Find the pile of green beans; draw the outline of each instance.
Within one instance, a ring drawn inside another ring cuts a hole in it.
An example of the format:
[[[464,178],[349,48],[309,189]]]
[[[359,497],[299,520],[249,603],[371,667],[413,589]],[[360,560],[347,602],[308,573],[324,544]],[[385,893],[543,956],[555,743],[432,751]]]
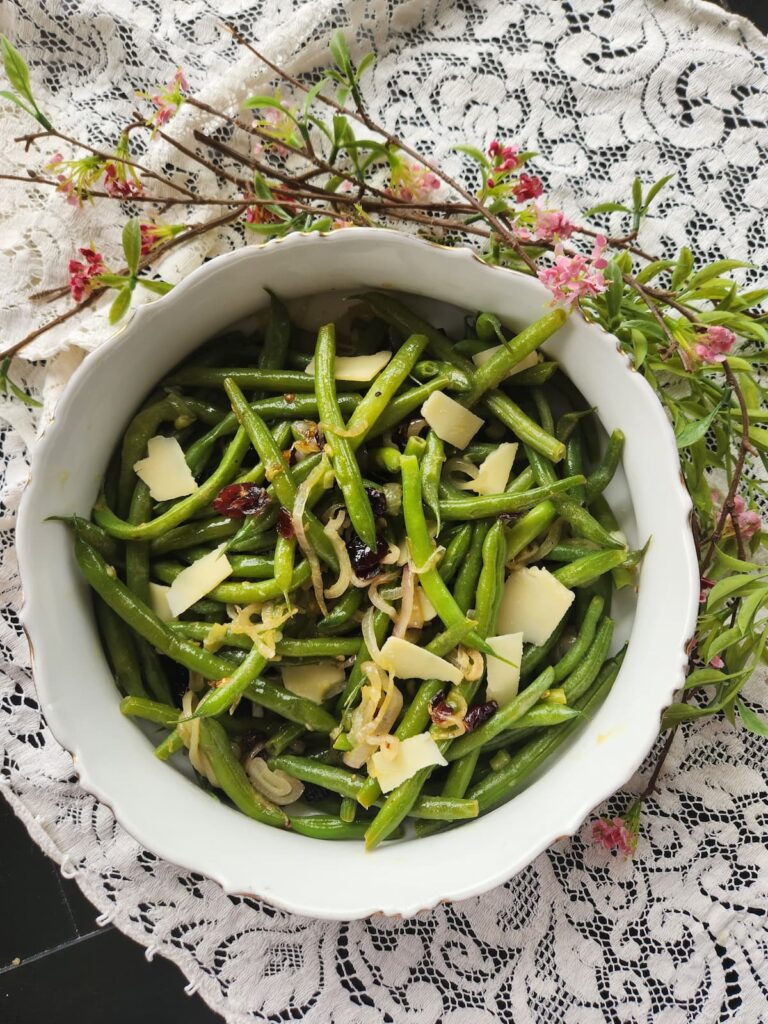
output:
[[[551,358],[514,375],[509,372],[560,328],[565,316],[556,309],[510,338],[494,314],[480,312],[463,337],[455,341],[387,293],[361,295],[349,337],[338,336],[333,323],[321,327],[313,347],[275,295],[259,333],[231,332],[194,354],[158,385],[127,426],[90,517],[61,516],[73,531],[75,558],[94,595],[95,616],[125,715],[142,720],[160,759],[188,756],[196,773],[240,810],[260,823],[325,840],[363,840],[368,848],[403,835],[425,836],[485,813],[517,792],[526,779],[600,705],[618,673],[622,654],[611,657],[614,627],[610,614],[613,588],[634,584],[642,552],[630,551],[604,493],[622,459],[623,433],[615,430],[599,456],[595,416]],[[486,700],[485,675],[506,580],[526,565],[545,568],[577,597],[545,643],[524,645],[518,693],[501,707]],[[198,486],[188,495],[158,502],[134,469],[157,434],[174,437]],[[462,681],[450,688],[438,679],[389,678],[378,651],[392,632],[465,669]],[[230,574],[174,619],[158,604],[157,593],[218,548],[229,559]],[[398,745],[429,731],[446,764],[422,768],[387,793],[369,767],[378,748],[397,756]],[[421,417],[425,400],[440,390],[484,422],[466,449],[458,451]],[[519,443],[510,479],[500,494],[461,491],[451,469],[458,458],[470,471],[494,452],[502,439]],[[393,354],[382,370],[367,383],[336,379],[337,357],[381,348],[387,339]],[[305,693],[290,684],[298,666],[323,665],[336,687]],[[394,686],[397,716],[380,731],[371,715]],[[471,357],[497,345],[496,353],[477,367]]]

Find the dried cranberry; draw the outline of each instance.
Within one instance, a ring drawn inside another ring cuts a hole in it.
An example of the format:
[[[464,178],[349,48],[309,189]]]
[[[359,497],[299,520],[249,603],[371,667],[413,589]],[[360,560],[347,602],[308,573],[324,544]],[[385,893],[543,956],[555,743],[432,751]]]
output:
[[[384,492],[374,487],[366,487],[365,489],[369,499],[373,513],[375,517],[382,517],[386,515],[387,509],[387,504]]]
[[[292,538],[295,532],[291,516],[287,509],[281,506],[279,509],[276,527],[278,534],[285,540]]]
[[[345,543],[354,570],[358,577],[365,580],[373,578],[377,574],[381,560],[388,552],[388,544],[382,539],[378,539],[375,551],[367,547],[359,537],[354,532]]]
[[[261,514],[270,503],[271,499],[266,490],[254,483],[241,483],[228,485],[222,489],[213,501],[215,511],[232,519],[241,519],[247,516],[253,516]]]
[[[472,707],[468,710],[464,718],[465,731],[469,733],[473,731],[484,722],[493,716],[498,709],[498,705],[496,701],[492,700]]]

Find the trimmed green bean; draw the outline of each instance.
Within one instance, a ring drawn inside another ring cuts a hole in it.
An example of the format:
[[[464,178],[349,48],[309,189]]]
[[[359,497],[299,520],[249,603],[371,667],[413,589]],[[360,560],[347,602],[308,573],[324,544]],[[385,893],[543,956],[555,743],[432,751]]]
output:
[[[318,406],[326,432],[330,432],[332,439],[326,448],[354,530],[368,548],[375,550],[377,544],[376,525],[370,502],[363,484],[359,466],[348,438],[341,433],[346,429],[336,398],[335,365],[335,327],[330,323],[319,330],[315,352],[315,378]]]
[[[608,655],[614,631],[614,621],[606,616],[598,627],[593,640],[586,654],[581,661],[565,679],[562,686],[568,701],[571,705],[587,691],[597,676]]]
[[[554,671],[551,667],[546,669],[530,684],[515,697],[473,731],[452,743],[445,756],[450,761],[454,761],[473,750],[481,747],[500,733],[510,728],[518,719],[535,705],[545,691],[551,688],[554,680]]]
[[[557,570],[553,575],[565,586],[571,588],[589,585],[600,577],[620,566],[629,566],[637,564],[641,553],[614,549],[606,551],[595,551],[578,558]]]
[[[482,550],[482,566],[477,586],[475,604],[475,614],[478,632],[484,637],[494,634],[504,587],[506,554],[505,529],[503,521],[497,521],[491,527],[484,540]]]
[[[473,528],[472,524],[467,523],[461,525],[451,538],[446,547],[445,552],[438,567],[439,574],[446,584],[450,584],[463,565],[470,549]]]
[[[417,387],[405,391],[395,397],[389,405],[387,409],[380,417],[368,435],[369,439],[380,436],[400,423],[423,404],[432,392],[444,390],[449,382],[448,378],[444,376],[439,376]]]
[[[244,694],[248,699],[288,720],[304,726],[308,731],[329,734],[338,724],[335,718],[322,707],[306,699],[291,693],[279,684],[260,678],[250,683]]]
[[[432,512],[437,524],[437,532],[439,533],[441,526],[441,518],[439,504],[439,486],[442,468],[446,458],[443,443],[434,430],[430,430],[427,435],[426,446],[420,465],[422,490],[422,499]]]
[[[590,649],[604,608],[604,600],[598,596],[593,596],[585,613],[576,637],[571,647],[556,663],[554,667],[554,679],[556,684],[568,677],[579,665]]]
[[[226,604],[244,604],[259,603],[281,597],[285,592],[274,578],[267,580],[228,582],[222,583],[212,589],[206,597],[210,600]],[[152,568],[152,574],[162,583],[171,584],[183,569],[178,563],[154,562]],[[288,589],[292,591],[303,585],[310,577],[310,566],[304,560],[295,567]]]
[[[547,531],[557,517],[557,511],[554,504],[550,500],[545,500],[531,509],[523,516],[507,531],[506,542],[506,560],[510,562],[535,540]]]
[[[457,604],[465,615],[474,603],[477,585],[482,566],[482,552],[484,541],[490,527],[490,523],[484,519],[472,524],[472,537],[468,553],[459,570],[454,587],[454,597]]]
[[[122,620],[106,602],[97,598],[94,603],[99,629],[113,674],[119,689],[125,694],[132,697],[146,698],[147,694],[144,687],[135,649],[134,639]]]
[[[123,697],[120,703],[121,713],[128,717],[137,717],[170,728],[174,728],[179,717],[179,713],[177,709],[164,703],[136,696]]]
[[[167,378],[166,383],[175,386],[211,388],[223,386],[226,379],[233,379],[241,388],[255,389],[284,394],[311,393],[315,391],[315,377],[307,372],[287,370],[268,370],[255,368],[221,367],[195,367],[191,366],[180,370]],[[355,382],[338,381],[340,391],[358,391],[359,385]]]
[[[291,722],[286,722],[265,742],[265,750],[268,756],[275,757],[283,753],[287,748],[304,734],[306,730],[302,724]]]
[[[354,616],[360,607],[364,591],[360,588],[350,587],[333,605],[326,616],[318,622],[316,627],[319,633],[331,633],[341,630],[348,625],[356,626]]]
[[[350,446],[355,451],[372,432],[377,422],[390,405],[400,387],[408,377],[414,365],[428,343],[425,336],[416,334],[408,338],[401,346],[386,366],[377,376],[348,421],[347,427],[350,432]]]
[[[556,498],[559,507],[560,495],[585,481],[583,476],[572,476],[546,486],[534,488],[528,491],[514,492],[507,491],[500,494],[480,495],[473,497],[447,499],[440,502],[440,510],[444,519],[450,521],[463,521],[497,516],[530,508],[549,498]],[[610,546],[616,546],[617,542],[612,541]],[[588,516],[585,509],[580,509]],[[561,515],[566,516],[561,509]]]
[[[230,800],[244,813],[255,820],[278,828],[288,828],[291,824],[286,814],[254,789],[244,769],[233,753],[229,738],[223,727],[217,722],[211,719],[201,719],[200,724],[200,745],[210,763],[218,783]]]
[[[616,429],[611,434],[601,462],[593,472],[588,475],[585,489],[586,497],[586,503],[590,504],[607,487],[614,475],[620,463],[624,447],[625,435],[621,430]]]

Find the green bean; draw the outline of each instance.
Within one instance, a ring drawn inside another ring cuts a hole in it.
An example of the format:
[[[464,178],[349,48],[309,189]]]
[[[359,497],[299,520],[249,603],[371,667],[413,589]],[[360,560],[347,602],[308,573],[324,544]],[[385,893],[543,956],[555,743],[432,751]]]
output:
[[[558,496],[554,499],[559,515],[566,521],[577,536],[587,539],[604,548],[624,548],[624,543],[606,531],[590,513],[577,502],[569,497]]]
[[[594,551],[575,560],[555,571],[554,576],[566,587],[573,588],[587,585],[592,583],[601,576],[622,565],[627,566],[635,565],[639,560],[641,553],[614,549],[606,551]]]
[[[463,392],[469,391],[470,385],[469,379],[463,371],[449,363],[437,360],[422,360],[413,367],[412,376],[418,381],[427,381],[437,376],[445,376],[449,382],[445,385],[447,390]]]
[[[540,486],[545,486],[553,484],[557,481],[557,474],[551,460],[548,459],[529,445],[525,445],[525,451],[536,482]]]
[[[530,735],[536,730],[560,726],[580,716],[579,710],[571,706],[544,701],[535,706],[518,720],[512,728],[500,734],[493,740],[484,746],[483,751],[487,753],[520,741]]]
[[[599,494],[590,503],[590,510],[601,526],[614,535],[619,532],[619,524],[608,502],[603,494]],[[614,585],[617,589],[635,584],[635,574],[633,568],[625,566],[620,566],[611,572]]]
[[[350,445],[354,451],[361,445],[374,428],[377,421],[390,405],[400,387],[409,375],[414,365],[427,344],[426,336],[416,334],[407,339],[384,368],[377,376],[348,421],[347,427],[350,433]]]
[[[504,586],[506,554],[505,529],[503,521],[497,521],[492,525],[483,542],[482,555],[482,566],[477,586],[475,605],[478,632],[484,637],[494,633]]]
[[[452,651],[455,647],[476,630],[477,622],[468,618],[462,618],[454,622],[452,626],[437,634],[426,646],[426,650],[442,658]]]
[[[306,733],[303,725],[295,722],[286,722],[265,742],[265,750],[268,756],[273,757],[280,755],[293,743]]]
[[[563,414],[558,421],[556,431],[556,437],[566,443],[583,418],[593,415],[595,408],[590,408],[577,411],[573,411]]]
[[[357,802],[351,798],[347,797],[342,799],[339,812],[339,816],[342,821],[348,824],[352,823],[356,820],[358,807]]]
[[[106,504],[102,494],[94,507],[93,515],[96,522],[111,535],[121,540],[152,540],[188,519],[192,513],[205,506],[236,473],[248,449],[248,437],[244,430],[240,429],[229,446],[221,462],[213,474],[191,494],[177,502],[163,514],[146,523],[135,525],[126,522],[113,513]]]
[[[267,666],[268,660],[254,644],[242,663],[238,665],[231,675],[219,681],[216,687],[204,695],[190,717],[194,719],[216,717],[232,708],[250,685]]]
[[[162,761],[166,761],[185,747],[180,734],[174,729],[154,750],[155,757]]]
[[[541,361],[534,366],[529,367],[524,370],[520,371],[509,377],[503,382],[505,386],[520,387],[539,386],[547,382],[556,372],[559,368],[559,363],[552,361]]]
[[[400,461],[401,453],[395,446],[384,446],[368,451],[369,464],[381,472],[395,474],[400,472]]]
[[[264,342],[258,357],[257,365],[260,370],[278,370],[285,366],[290,349],[291,335],[291,325],[287,310],[284,304],[273,292],[269,291],[270,299],[270,310],[265,333]]]
[[[554,462],[559,462],[564,456],[564,444],[545,431],[518,406],[511,398],[499,391],[489,391],[484,398],[484,405],[498,421],[522,441],[529,445]]]
[[[580,664],[587,655],[593,641],[605,604],[602,598],[596,595],[592,597],[582,619],[576,638],[568,650],[554,665],[554,679],[557,684],[569,676]]]
[[[604,455],[599,465],[587,478],[586,489],[586,501],[589,505],[607,486],[613,477],[619,465],[623,451],[625,436],[621,430],[616,429],[611,434]]]
[[[286,370],[271,370],[231,367],[218,368],[206,367],[188,367],[173,374],[166,380],[167,384],[186,387],[222,387],[227,377],[233,380],[242,388],[263,390],[285,394],[311,393],[315,391],[315,380],[313,375],[305,372]],[[358,391],[359,385],[354,382],[339,381],[340,391]]]
[[[450,584],[463,565],[469,551],[472,539],[473,525],[467,523],[461,525],[446,546],[444,555],[438,567],[439,574],[446,584]]]
[[[473,750],[481,747],[487,742],[510,727],[541,698],[542,694],[551,687],[554,680],[554,671],[551,667],[546,669],[530,684],[516,696],[472,732],[463,736],[451,744],[446,756],[449,761],[454,761]]]
[[[219,785],[232,802],[244,813],[250,817],[265,824],[281,828],[290,827],[290,821],[283,811],[256,791],[249,781],[244,769],[233,753],[229,739],[223,727],[216,721],[204,718],[200,723],[200,746],[209,761]]]
[[[605,699],[615,680],[621,664],[620,655],[605,664],[592,687],[575,705],[580,715],[563,725],[551,729],[528,743],[513,755],[511,761],[500,771],[491,773],[469,790],[467,796],[478,801],[481,814],[489,810],[511,795],[511,791],[536,770],[573,732],[582,720],[591,718]]]
[[[180,714],[177,709],[164,703],[136,696],[129,696],[122,699],[120,703],[120,712],[127,717],[137,717],[170,728],[174,728]]]
[[[442,798],[463,798],[465,793],[471,782],[480,753],[479,747],[450,764],[442,792]],[[421,820],[416,823],[415,830],[417,837],[421,838],[441,830],[445,827],[439,821]]]
[[[254,554],[229,554],[227,556],[233,571],[232,575],[237,578],[256,579],[270,579],[274,577],[274,559]],[[209,554],[210,550],[203,547],[187,548],[182,556],[186,562],[192,563]]]
[[[537,538],[547,531],[557,517],[557,512],[554,504],[550,500],[545,500],[532,508],[523,516],[507,531],[506,540],[506,561],[511,561],[516,557]]]
[[[475,801],[442,794],[437,796],[423,795],[418,798],[408,813],[410,817],[429,821],[452,821],[472,819],[479,815],[479,804]]]
[[[284,590],[274,578],[265,580],[226,582],[214,587],[207,595],[208,599],[226,604],[245,604],[260,603],[278,598],[284,594]],[[162,583],[171,584],[184,568],[177,563],[155,562],[152,567],[152,574]],[[310,577],[310,568],[308,562],[304,561],[296,565],[288,587],[289,592],[303,585]]]
[[[332,440],[326,446],[353,528],[365,545],[374,551],[377,545],[376,525],[370,502],[362,481],[360,469],[349,441],[340,431],[345,431],[345,424],[336,400],[335,375],[335,327],[331,324],[321,328],[318,335],[315,353],[315,380],[318,405],[326,432],[331,432]]]
[[[141,637],[134,636],[135,647],[141,669],[142,677],[149,692],[157,701],[168,704],[173,704],[173,696],[168,678],[159,656],[153,647]]]
[[[545,555],[545,559],[549,561],[568,563],[575,561],[575,560],[600,551],[601,549],[596,548],[592,542],[575,539],[561,541]]]
[[[150,574],[149,547],[147,541],[134,541],[126,544],[125,549],[125,575],[126,583],[130,590],[145,603],[149,601],[149,582]],[[138,481],[135,487],[129,510],[128,523],[138,524],[150,517],[152,502],[148,487],[143,481]]]
[[[533,472],[530,466],[527,466],[508,485],[505,492],[506,494],[520,493],[529,490],[535,481]]]
[[[368,435],[368,440],[380,436],[400,423],[405,419],[415,410],[420,408],[429,395],[436,391],[443,391],[449,382],[448,378],[444,376],[439,376],[417,387],[405,391],[395,397],[389,405],[386,411],[381,415]]]
[[[362,602],[363,592],[362,588],[350,587],[334,604],[325,617],[318,622],[316,627],[319,633],[330,633],[342,630],[346,625],[356,626],[354,617]]]
[[[77,515],[71,516],[53,516],[47,517],[46,521],[60,522],[65,524],[75,531],[111,565],[118,567],[122,567],[124,563],[124,548],[96,524]]]
[[[283,456],[264,420],[249,405],[237,384],[230,377],[224,381],[224,389],[242,426],[264,465],[266,474],[270,481],[270,488],[282,506],[292,513],[297,494],[297,485],[292,471]],[[319,522],[311,512],[305,511],[307,537],[318,555],[335,570],[338,570],[338,560],[332,545]],[[281,558],[285,557],[285,563],[280,567],[283,571],[282,590],[290,583],[294,544],[287,545],[283,543],[280,547]]]
[[[338,724],[335,718],[322,707],[306,699],[291,693],[279,684],[260,678],[250,683],[244,694],[248,699],[288,720],[304,726],[308,731],[329,734]]]
[[[540,424],[544,430],[551,434],[555,434],[555,424],[550,406],[543,389],[540,387],[531,388],[531,394],[533,398]]]
[[[175,635],[145,604],[135,597],[122,582],[110,574],[110,568],[96,551],[92,548],[76,533],[75,542],[75,555],[79,568],[90,585],[102,599],[132,630],[140,635],[159,651],[190,670],[198,672],[205,678],[215,680],[228,676],[234,667],[231,662],[204,651],[193,644]],[[135,695],[147,696],[143,692]]]
[[[452,521],[463,521],[498,516],[504,513],[514,512],[529,508],[548,498],[557,498],[558,508],[563,493],[584,482],[584,476],[572,476],[548,485],[521,492],[504,492],[500,494],[482,495],[471,497],[446,499],[440,502],[440,510],[445,520]],[[614,540],[610,546],[617,546]],[[561,514],[566,517],[561,509]]]
[[[120,690],[128,696],[146,698],[147,696],[143,683],[135,649],[134,639],[121,620],[108,604],[98,598],[94,603],[99,629],[115,679]]]
[[[544,644],[527,646],[523,653],[521,664],[521,680],[526,681],[549,656],[558,643],[566,627],[567,617],[565,615],[553,632]]]
[[[443,464],[445,460],[445,452],[443,443],[434,430],[430,430],[427,435],[426,446],[421,462],[421,479],[423,500],[432,512],[437,524],[437,532],[439,533],[441,526],[441,519],[439,505],[438,490]]]
[[[224,517],[214,517],[210,519],[186,524],[169,531],[154,540],[150,541],[150,555],[164,554],[183,549],[218,542],[231,536],[236,533],[239,527],[238,521]]]
[[[598,627],[593,640],[586,654],[578,665],[565,679],[562,687],[569,703],[574,704],[592,684],[608,655],[614,631],[614,623],[612,619],[605,617]]]
[[[577,428],[571,435],[566,444],[566,452],[564,460],[564,465],[565,471],[569,474],[583,474],[584,468],[582,437],[580,432]],[[586,498],[586,486],[581,486],[573,490],[573,498],[580,503],[584,502]]]
[[[313,839],[334,841],[359,840],[363,838],[365,833],[366,823],[362,822],[347,823],[336,817],[324,814],[294,816],[290,817],[290,824],[293,831],[299,834]]]
[[[406,530],[414,561],[420,568],[419,581],[429,601],[446,627],[450,627],[465,615],[435,568],[423,569],[433,554],[433,544],[428,532],[421,499],[421,484],[418,460],[413,456],[405,456],[400,460],[403,485],[403,508]],[[485,641],[473,632],[467,639],[473,647],[487,654],[494,652]]]
[[[298,780],[318,786],[345,797],[355,798],[364,783],[364,778],[347,769],[297,756],[284,754],[270,759],[268,763],[271,769],[280,769]]]
[[[179,406],[172,396],[167,396],[146,407],[134,416],[124,435],[121,450],[120,468],[117,486],[118,486],[117,508],[120,515],[127,515],[135,482],[134,464],[146,454],[148,440],[155,434],[162,422],[175,420],[179,414]]]
[[[454,587],[454,598],[461,611],[466,614],[475,599],[476,590],[482,566],[482,550],[485,538],[490,528],[490,523],[484,520],[472,524],[472,537],[468,553],[459,570]]]

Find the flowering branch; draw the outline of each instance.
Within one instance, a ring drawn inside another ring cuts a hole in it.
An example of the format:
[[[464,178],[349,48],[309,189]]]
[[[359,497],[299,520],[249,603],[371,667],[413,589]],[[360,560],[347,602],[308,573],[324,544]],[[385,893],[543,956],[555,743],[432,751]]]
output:
[[[276,76],[275,93],[250,97],[236,114],[221,111],[192,96],[180,67],[165,85],[144,96],[151,110],[125,127],[113,154],[58,132],[35,103],[25,63],[6,40],[2,40],[4,67],[14,92],[1,94],[31,115],[44,130],[20,137],[27,150],[42,139],[55,139],[87,155],[68,160],[56,152],[42,172],[1,176],[32,188],[56,188],[73,207],[95,199],[155,206],[163,213],[174,207],[223,207],[220,215],[195,223],[163,224],[130,218],[123,228],[124,267],[111,272],[99,251],[84,247],[70,264],[70,283],[37,296],[55,301],[70,293],[77,303],[1,353],[0,388],[26,398],[8,379],[8,358],[44,332],[86,308],[106,291],[114,291],[110,320],[125,314],[137,286],[161,294],[171,286],[146,273],[173,247],[231,224],[242,236],[280,237],[295,231],[328,231],[360,224],[389,226],[407,224],[422,234],[458,243],[477,240],[483,260],[537,276],[560,304],[611,332],[658,395],[672,423],[694,509],[692,526],[701,568],[701,612],[690,648],[691,668],[682,698],[666,711],[662,725],[669,731],[644,791],[623,816],[595,823],[595,839],[603,845],[631,855],[636,844],[642,803],[652,796],[676,730],[686,721],[721,712],[762,736],[768,728],[741,700],[740,691],[766,650],[768,631],[761,614],[768,606],[768,584],[756,558],[763,527],[754,504],[764,486],[745,471],[755,455],[768,465],[768,429],[762,425],[765,392],[752,367],[765,355],[768,332],[762,307],[768,290],[742,288],[730,275],[748,265],[730,258],[699,266],[687,247],[670,256],[653,255],[642,244],[643,225],[671,175],[647,186],[636,177],[627,203],[604,202],[585,212],[582,224],[572,221],[546,194],[544,181],[530,170],[534,154],[499,140],[455,147],[472,169],[464,182],[372,118],[364,102],[362,80],[372,54],[354,64],[341,33],[331,39],[332,65],[315,84],[307,84],[266,57],[232,26],[224,27]],[[149,169],[129,152],[129,141],[141,131],[162,139],[193,165],[215,176],[221,196],[204,196]],[[227,127],[227,142],[195,129],[190,143],[175,138],[167,126],[185,103]],[[622,228],[612,233],[592,226],[592,219],[621,214]],[[712,489],[713,471],[726,475],[727,487],[723,498]],[[145,188],[148,179],[173,190],[172,195],[153,196]],[[588,238],[591,252],[579,247]]]

